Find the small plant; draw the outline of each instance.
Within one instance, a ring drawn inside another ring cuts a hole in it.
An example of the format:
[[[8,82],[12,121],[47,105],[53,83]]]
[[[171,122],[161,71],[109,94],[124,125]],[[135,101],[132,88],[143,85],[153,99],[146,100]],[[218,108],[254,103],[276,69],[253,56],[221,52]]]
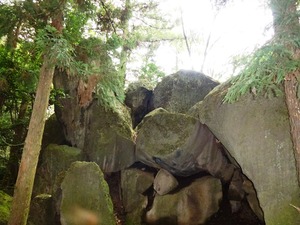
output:
[[[272,41],[256,51],[251,55],[245,58],[240,65],[241,70],[240,74],[231,80],[231,85],[224,99],[225,102],[231,103],[236,101],[243,95],[250,92],[255,95],[262,94],[269,96],[269,94],[277,96],[282,95],[282,92],[279,86],[284,80],[286,74],[293,72],[300,67],[300,62],[293,57],[293,51],[287,48],[287,41],[289,46],[296,47],[300,47],[300,39],[295,40],[286,40],[279,42]]]

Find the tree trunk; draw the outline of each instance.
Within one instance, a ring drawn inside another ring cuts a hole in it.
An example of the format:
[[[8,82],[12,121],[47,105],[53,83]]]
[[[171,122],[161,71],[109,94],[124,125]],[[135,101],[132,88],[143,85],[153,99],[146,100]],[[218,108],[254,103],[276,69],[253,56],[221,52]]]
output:
[[[121,20],[121,28],[123,33],[122,36],[123,40],[127,40],[129,37],[128,38],[129,33],[128,26],[129,20],[131,17],[132,10],[131,5],[131,0],[126,0],[125,3],[125,8],[122,13]],[[127,46],[126,41],[125,42],[125,43],[120,54],[119,74],[120,77],[123,81],[124,87],[125,85],[126,75],[128,56],[129,58],[130,47]]]
[[[54,72],[54,64],[46,57],[44,57],[44,61],[40,71],[40,77],[37,89],[35,102],[34,103],[27,136],[26,138],[21,161],[18,175],[15,187],[11,213],[9,220],[8,225],[26,225],[29,211],[31,198],[35,175],[37,165],[41,146],[42,137],[44,129],[48,104],[53,76]]]
[[[297,79],[300,75],[300,71],[298,69],[295,73],[291,73],[287,75],[286,74],[284,85],[285,83],[285,88],[286,102],[288,109],[290,122],[291,132],[294,148],[294,153],[296,161],[296,165],[298,178],[299,187],[300,185],[300,104],[299,100],[297,96],[298,87],[299,85]]]
[[[292,41],[299,39],[300,29],[298,11],[297,13],[298,0],[270,0],[270,6],[272,11],[273,17],[273,25],[275,33],[275,40],[280,43],[284,44],[286,48],[293,52],[293,58],[296,60],[300,60],[299,48],[296,48],[294,44],[291,44]],[[300,118],[300,103],[297,94],[298,82],[297,78],[299,77],[300,73],[300,68],[293,73],[287,74],[285,78],[284,87],[285,87],[286,103],[288,108],[291,131],[292,140],[294,148],[294,152],[296,164],[298,182],[300,186]]]

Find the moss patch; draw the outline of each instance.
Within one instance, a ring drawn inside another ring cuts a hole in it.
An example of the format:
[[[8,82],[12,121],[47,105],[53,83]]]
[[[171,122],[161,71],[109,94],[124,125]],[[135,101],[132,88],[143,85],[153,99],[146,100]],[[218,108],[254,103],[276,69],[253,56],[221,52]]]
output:
[[[12,200],[12,197],[5,193],[6,192],[0,191],[0,225],[4,225],[7,224],[9,217]]]
[[[300,224],[300,213],[294,208],[289,204],[291,204],[296,205],[294,206],[300,207],[300,201],[299,192],[298,194],[294,194],[292,200],[287,202],[287,201],[282,203],[282,206],[273,213],[274,217],[270,219],[269,218],[268,225],[293,225]]]

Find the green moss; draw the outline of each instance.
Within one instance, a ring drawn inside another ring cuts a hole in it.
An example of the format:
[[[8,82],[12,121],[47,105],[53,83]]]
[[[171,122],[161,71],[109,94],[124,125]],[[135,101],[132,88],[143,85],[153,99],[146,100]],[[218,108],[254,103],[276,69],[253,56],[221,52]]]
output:
[[[273,213],[274,216],[270,219],[267,221],[266,221],[268,225],[293,225],[300,224],[300,213],[294,208],[289,204],[291,204],[296,205],[294,206],[300,207],[300,200],[299,193],[297,193],[292,196],[294,196],[291,201],[282,203],[282,206]]]
[[[0,225],[6,225],[9,218],[10,210],[12,201],[12,197],[6,194],[5,192],[1,191],[0,192]]]
[[[114,218],[112,201],[109,194],[109,189],[108,185],[104,179],[104,175],[96,163],[90,162],[73,162],[66,174],[66,175],[61,185],[62,190],[61,213],[61,217],[67,221],[72,224],[70,221],[74,220],[75,215],[73,213],[74,208],[79,207],[79,208],[91,211],[100,218],[102,222],[101,224],[112,225],[116,225]]]

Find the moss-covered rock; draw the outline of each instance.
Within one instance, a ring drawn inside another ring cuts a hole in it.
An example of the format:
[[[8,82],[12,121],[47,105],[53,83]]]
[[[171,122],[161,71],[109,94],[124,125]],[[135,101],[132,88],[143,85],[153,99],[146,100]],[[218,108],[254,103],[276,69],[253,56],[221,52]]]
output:
[[[207,176],[196,180],[190,185],[182,189],[178,192],[161,196],[156,195],[151,209],[147,212],[146,217],[146,221],[150,224],[156,224],[173,225],[177,224],[184,225],[194,225],[203,224],[215,213],[219,210],[219,205],[222,199],[222,186],[220,180],[209,176]]]
[[[148,203],[148,199],[144,194],[153,184],[154,177],[153,173],[148,172],[133,168],[125,170],[121,172],[121,181],[122,193],[124,209],[126,214],[125,223],[127,225],[138,225],[142,224],[142,218],[145,213],[145,210]]]
[[[4,192],[0,190],[0,225],[6,225],[7,223],[9,218],[11,205],[12,201],[12,197],[7,194]]]
[[[201,124],[198,120],[188,115],[178,113],[158,112],[150,116],[146,116],[145,121],[141,123],[137,132],[136,145],[136,158],[147,165],[158,168],[162,168],[173,174],[180,176],[189,176],[204,171],[208,172],[214,176],[219,178],[226,182],[228,182],[232,175],[233,171],[233,165],[230,165],[222,152],[223,150],[221,145],[217,141],[213,133],[208,129],[206,125]]]
[[[72,162],[79,161],[83,160],[83,155],[80,149],[63,145],[50,144],[43,152],[41,158],[35,179],[35,183],[34,187],[33,196],[40,194],[46,193],[51,194],[53,193],[53,187],[56,177],[60,173],[65,171],[68,169]]]
[[[263,209],[266,225],[291,225],[300,224],[300,214],[296,215],[295,209],[288,205],[292,203],[299,204],[299,198],[300,192],[295,165],[295,161],[291,139],[288,113],[285,103],[284,97],[272,97],[266,98],[262,96],[253,97],[252,95],[248,94],[242,97],[239,101],[232,104],[223,103],[224,96],[228,87],[228,83],[220,86],[208,95],[204,100],[193,107],[190,111],[192,115],[198,118],[210,128],[221,142],[228,150],[231,156],[241,167],[244,173],[254,184],[260,204]]]
[[[116,223],[113,210],[113,205],[109,193],[109,187],[105,180],[102,172],[97,164],[92,162],[74,162],[66,173],[63,181],[61,185],[62,192],[61,209],[61,221],[62,225],[79,224],[87,224],[87,220],[97,220],[99,224],[111,225],[115,225]]]
[[[155,87],[153,94],[153,98],[152,109],[161,107],[166,109],[171,112],[177,112],[184,113],[188,111],[194,104],[202,100],[213,88],[219,84],[219,83],[213,80],[209,77],[203,74],[193,71],[189,71],[181,70],[176,73],[165,77],[164,77],[160,83]]]
[[[133,133],[130,116],[126,108],[120,104],[117,110],[113,109],[107,109],[100,104],[92,104],[88,113],[88,118],[89,122],[86,128],[84,151],[87,155],[90,161],[96,162],[104,172],[117,172],[132,165],[135,161],[134,152],[135,145],[133,141]]]

